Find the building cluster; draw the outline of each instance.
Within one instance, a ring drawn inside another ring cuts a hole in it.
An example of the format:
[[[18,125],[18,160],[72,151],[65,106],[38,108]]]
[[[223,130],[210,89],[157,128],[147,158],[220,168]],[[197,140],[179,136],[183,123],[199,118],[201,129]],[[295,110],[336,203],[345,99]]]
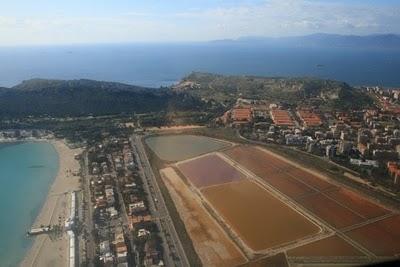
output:
[[[366,87],[368,88],[364,88],[369,92],[375,94],[375,95],[380,103],[383,110],[388,111],[395,114],[400,115],[400,108],[398,104],[400,100],[400,89],[384,89],[380,87]]]
[[[93,178],[90,182],[92,201],[94,212],[94,223],[98,242],[97,247],[99,263],[104,266],[163,266],[160,240],[157,235],[158,230],[147,207],[147,201],[142,184],[133,150],[128,139],[122,138],[110,138],[89,149],[89,167]]]
[[[318,127],[322,125],[322,121],[319,115],[308,109],[299,109],[297,113],[302,123],[305,127]]]
[[[225,125],[229,125],[233,127],[239,127],[253,123],[257,117],[261,117],[265,118],[269,117],[269,112],[266,106],[266,102],[258,100],[251,100],[239,98],[233,108],[225,112],[221,117],[217,118],[217,122]]]
[[[291,113],[287,110],[276,108],[274,108],[270,110],[271,118],[276,126],[281,126],[288,127],[295,126],[294,120],[292,118]]]
[[[33,138],[31,139],[40,138],[49,138],[49,139],[54,137],[52,133],[48,131],[44,130],[20,130],[11,129],[9,130],[0,130],[0,141],[15,141],[23,139],[28,139]]]
[[[322,111],[317,108],[305,107],[289,108],[283,105],[256,100],[247,100],[239,99],[234,107],[221,118],[217,118],[216,122],[229,127],[240,127],[242,134],[248,138],[258,141],[276,143],[284,145],[293,146],[313,154],[324,157],[371,177],[376,173],[385,173],[385,177],[391,179],[392,184],[400,185],[398,168],[399,164],[400,144],[400,104],[398,98],[399,90],[383,91],[375,88],[370,91],[378,101],[378,106],[365,110],[355,110],[346,112]]]

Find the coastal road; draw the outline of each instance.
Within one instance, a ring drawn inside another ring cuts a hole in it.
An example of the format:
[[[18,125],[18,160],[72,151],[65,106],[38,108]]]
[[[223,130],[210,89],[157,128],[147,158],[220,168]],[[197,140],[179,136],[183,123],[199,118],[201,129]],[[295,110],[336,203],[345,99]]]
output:
[[[171,218],[170,216],[160,189],[148,159],[140,136],[134,134],[131,139],[133,150],[139,166],[139,172],[141,175],[144,182],[144,189],[146,190],[149,197],[149,203],[151,212],[160,230],[161,238],[163,239],[164,255],[164,259],[167,266],[179,266],[185,267],[190,265]]]

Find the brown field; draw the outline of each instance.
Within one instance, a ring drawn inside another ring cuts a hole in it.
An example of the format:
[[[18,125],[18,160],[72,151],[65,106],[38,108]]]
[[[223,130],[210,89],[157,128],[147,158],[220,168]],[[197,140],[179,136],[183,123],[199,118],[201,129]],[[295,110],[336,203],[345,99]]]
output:
[[[341,188],[341,189],[333,191],[326,193],[326,194],[334,199],[339,203],[347,207],[368,219],[378,217],[390,213],[390,211],[383,208],[366,199],[355,193],[347,189]]]
[[[366,219],[375,218],[390,213],[390,211],[385,209],[354,192],[346,189],[339,189],[339,187],[323,179],[312,173],[297,167],[273,155],[259,149],[253,146],[239,146],[230,149],[225,152],[232,159],[245,167],[287,196],[292,198],[326,222],[336,228],[341,228],[359,223]],[[324,191],[323,193],[306,196],[308,193]],[[332,198],[331,200],[327,196]]]
[[[392,256],[400,254],[400,215],[396,215],[398,216],[388,218],[371,224],[369,224],[351,231],[345,234],[366,248],[373,253],[378,256]]]
[[[225,152],[227,155],[247,168],[252,171],[257,175],[261,176],[268,175],[275,173],[277,169],[284,169],[288,167],[287,163],[271,155],[260,150],[253,146],[238,146],[233,148],[226,151]]]
[[[218,214],[240,239],[251,249],[259,252],[263,250],[283,245],[318,233],[320,228],[256,183],[252,181],[218,155],[214,154],[177,164],[179,169],[201,192]],[[252,146],[236,146],[224,152],[230,158],[262,179],[268,184],[275,188],[336,229],[342,229],[375,218],[391,213],[391,212],[356,192],[338,186],[320,177],[311,171],[305,170],[278,157]],[[226,261],[219,256],[220,251],[214,254],[207,250],[208,242],[217,242],[222,237],[213,236],[210,229],[220,226],[201,204],[200,198],[187,187],[180,179],[175,185],[175,193],[174,202],[182,202],[177,207],[184,219],[189,233],[201,258],[206,257],[204,265],[210,266],[210,262],[221,262],[219,266]],[[400,255],[400,214],[392,217],[345,232],[347,236],[377,256],[391,256]],[[361,257],[365,256],[362,252],[337,235],[289,250],[286,254],[293,257]],[[233,252],[226,254],[231,260],[226,266],[234,263],[233,259],[246,260],[223,230],[219,228],[227,241],[219,242],[216,247],[230,246],[225,243],[230,242],[238,254]],[[201,218],[207,216],[211,222],[206,222]],[[180,183],[185,189],[176,187]]]
[[[225,152],[228,156],[261,178],[284,194],[292,198],[296,198],[314,191],[310,187],[287,174],[285,172],[293,169],[294,167],[254,147],[242,147],[233,148]]]
[[[202,205],[199,198],[193,193],[189,189],[182,180],[172,168],[167,168],[160,171],[178,211],[188,233],[193,243],[195,249],[204,266],[234,266],[246,262],[246,260],[240,251],[218,224],[208,213]]]
[[[296,178],[318,190],[323,190],[332,189],[336,187],[336,186],[320,178],[315,175],[303,170],[298,168],[290,169],[287,173],[293,177],[297,177]]]
[[[245,176],[235,168],[225,161],[217,155],[213,154],[182,163],[178,164],[179,169],[185,177],[189,179],[197,188],[200,188],[235,181],[245,178]]]
[[[241,265],[241,267],[289,267],[289,263],[288,262],[285,254],[283,253],[279,253],[279,254],[258,260]]]
[[[236,182],[210,187],[203,189],[202,192],[206,198],[224,219],[250,248],[256,251],[262,250],[276,246],[317,233],[320,229],[303,216],[295,211],[273,196],[268,192],[256,184],[247,179]]]
[[[308,244],[292,249],[287,252],[288,256],[301,257],[345,257],[364,256],[364,254],[358,250],[341,238],[337,236],[333,236]]]
[[[292,178],[292,180],[298,180],[312,188],[319,190],[334,189],[336,186],[311,173],[297,167],[282,160],[255,147],[247,146],[241,146],[239,147],[235,147],[225,152],[230,157],[252,171],[253,173],[262,178],[273,179],[269,176],[274,176],[278,173],[284,173],[288,177]]]
[[[396,216],[390,218],[382,221],[380,223],[387,231],[391,232],[391,234],[395,236],[399,239],[400,239],[400,215],[396,215]]]
[[[364,221],[364,219],[346,208],[338,204],[334,201],[321,194],[309,196],[299,201],[304,207],[312,212],[317,216],[328,223],[332,226],[336,228],[341,228],[353,225]]]
[[[269,175],[271,176],[259,177],[261,178],[265,181],[284,194],[291,198],[295,199],[305,195],[309,193],[316,192],[313,190],[305,184],[295,179],[284,173],[281,173],[277,172],[274,174]]]

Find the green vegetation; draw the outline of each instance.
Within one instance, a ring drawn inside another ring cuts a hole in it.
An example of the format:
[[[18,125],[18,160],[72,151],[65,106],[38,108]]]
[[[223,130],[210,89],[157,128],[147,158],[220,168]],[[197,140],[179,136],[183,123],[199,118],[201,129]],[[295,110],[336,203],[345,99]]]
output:
[[[92,145],[102,141],[106,136],[118,136],[131,134],[132,129],[120,126],[127,122],[132,122],[133,118],[126,116],[106,116],[104,117],[92,117],[68,118],[57,118],[52,119],[48,118],[30,118],[0,121],[0,129],[31,130],[39,129],[52,132],[58,138],[66,139],[68,143],[79,144],[87,143],[88,145]]]
[[[272,101],[285,103],[290,105],[309,104],[330,108],[346,109],[362,107],[372,104],[372,100],[367,95],[343,82],[310,78],[285,78],[275,77],[271,78],[252,76],[226,76],[214,74],[194,72],[183,79],[181,83],[173,88],[177,92],[186,92],[190,94],[209,101],[214,101],[228,105],[233,103],[239,97],[254,99],[266,99]]]
[[[96,116],[116,114],[151,113],[156,114],[155,120],[151,118],[143,123],[147,126],[155,126],[168,124],[195,123],[205,124],[210,118],[220,115],[240,97],[256,99],[263,99],[293,105],[305,104],[318,106],[328,109],[341,109],[360,108],[371,105],[372,101],[368,95],[342,82],[309,78],[271,78],[251,76],[226,76],[203,73],[193,73],[182,80],[180,84],[172,88],[146,88],[118,83],[84,80],[73,80],[69,81],[36,79],[26,81],[12,88],[0,88],[0,116],[5,117],[43,116],[83,116],[92,115]]]
[[[102,82],[87,80],[59,81],[57,80],[30,80],[12,88],[0,90],[0,116],[6,116],[11,117],[32,115],[37,116],[43,115],[58,116],[109,115],[107,114],[140,113],[159,111],[194,110],[203,110],[206,108],[204,103],[198,99],[185,93],[176,93],[167,89],[157,89],[145,88],[117,83]]]
[[[204,125],[210,122],[217,115],[211,111],[204,112],[200,111],[171,111],[169,112],[165,112],[151,113],[138,115],[140,121],[140,125],[144,127],[158,127],[163,126],[184,125],[189,125],[193,124],[200,125]]]

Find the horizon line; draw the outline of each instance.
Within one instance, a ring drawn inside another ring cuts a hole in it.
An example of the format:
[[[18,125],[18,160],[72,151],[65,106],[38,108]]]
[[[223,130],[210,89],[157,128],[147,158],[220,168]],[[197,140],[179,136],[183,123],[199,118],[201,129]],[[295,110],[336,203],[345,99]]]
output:
[[[77,42],[55,43],[44,43],[6,44],[4,45],[0,44],[0,48],[16,48],[31,47],[29,48],[38,47],[50,47],[73,46],[112,45],[124,45],[147,44],[195,44],[219,42],[230,41],[234,42],[246,38],[254,38],[265,39],[278,40],[280,39],[291,38],[310,37],[320,35],[330,36],[353,37],[393,36],[400,37],[400,33],[389,32],[387,33],[354,34],[328,33],[320,32],[313,33],[300,35],[275,36],[259,35],[253,35],[241,36],[234,38],[208,39],[210,40],[158,40],[160,41],[152,40],[121,41],[112,42],[114,41],[100,42]]]

